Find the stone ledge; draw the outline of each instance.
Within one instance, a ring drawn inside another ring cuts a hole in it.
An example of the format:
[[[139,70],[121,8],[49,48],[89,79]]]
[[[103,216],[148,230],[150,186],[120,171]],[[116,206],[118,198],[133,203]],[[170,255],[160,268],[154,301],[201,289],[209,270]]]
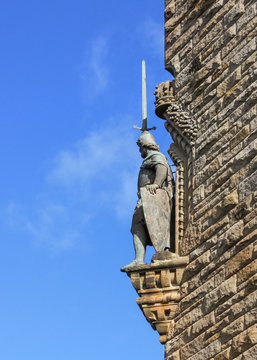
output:
[[[150,264],[146,264],[135,266],[126,270],[125,269],[121,269],[122,272],[126,272],[129,276],[130,273],[141,271],[146,271],[155,269],[160,268],[158,269],[172,268],[176,268],[181,266],[185,266],[189,263],[189,259],[188,256],[179,257],[179,256],[171,260],[161,260],[154,262]]]

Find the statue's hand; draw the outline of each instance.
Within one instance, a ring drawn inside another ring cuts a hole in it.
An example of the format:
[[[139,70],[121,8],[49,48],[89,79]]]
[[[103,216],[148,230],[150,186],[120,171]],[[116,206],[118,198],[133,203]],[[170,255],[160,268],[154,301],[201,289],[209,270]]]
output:
[[[150,184],[152,185],[146,185],[146,190],[148,190],[151,194],[155,195],[153,194],[156,194],[156,190],[159,189],[159,185],[155,184]]]

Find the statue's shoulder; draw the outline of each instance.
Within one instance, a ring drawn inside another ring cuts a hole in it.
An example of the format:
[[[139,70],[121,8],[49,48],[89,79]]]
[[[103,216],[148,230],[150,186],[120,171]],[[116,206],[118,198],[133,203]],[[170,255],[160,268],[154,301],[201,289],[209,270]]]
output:
[[[160,164],[167,165],[167,159],[165,155],[160,152],[156,151],[154,152],[149,156],[148,160],[152,162],[151,163],[155,164],[153,165]]]

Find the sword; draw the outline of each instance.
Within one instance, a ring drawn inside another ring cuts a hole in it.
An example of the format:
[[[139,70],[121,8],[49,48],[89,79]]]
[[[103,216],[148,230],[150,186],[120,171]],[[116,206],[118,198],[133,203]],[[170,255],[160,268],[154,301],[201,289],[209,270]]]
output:
[[[143,59],[142,64],[142,128],[138,127],[134,125],[133,128],[143,131],[147,131],[154,130],[157,128],[155,126],[151,128],[147,128],[147,104],[146,85],[146,69],[145,62]]]

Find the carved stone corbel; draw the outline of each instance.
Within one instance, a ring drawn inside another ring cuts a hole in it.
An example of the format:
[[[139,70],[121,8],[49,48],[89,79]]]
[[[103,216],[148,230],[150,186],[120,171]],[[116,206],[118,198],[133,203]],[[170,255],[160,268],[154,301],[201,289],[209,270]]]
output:
[[[191,116],[189,112],[184,110],[181,104],[174,102],[167,109],[164,115],[169,124],[173,127],[176,132],[177,132],[191,147],[194,142],[195,138],[197,134],[197,124],[195,119]]]
[[[156,90],[154,94],[156,98],[155,105],[155,112],[157,116],[161,118],[166,120],[171,127],[172,131],[171,135],[174,141],[181,143],[181,147],[187,152],[190,151],[190,148],[194,143],[195,138],[197,134],[197,122],[187,109],[184,109],[183,105],[176,99],[174,95],[174,91],[172,82],[167,81],[156,86]]]
[[[185,268],[188,263],[188,257],[180,257],[167,251],[162,251],[154,255],[150,265],[138,265],[125,271],[130,278],[133,286],[138,293],[139,297],[136,301],[147,320],[155,331],[156,329],[160,335],[159,340],[163,345],[173,336],[174,317],[178,314],[178,304],[181,298],[181,284],[184,271]]]
[[[192,147],[196,138],[198,129],[197,122],[189,112],[178,101],[175,96],[172,82],[167,81],[157,86],[155,93],[156,98],[155,105],[155,109],[156,115],[165,120],[165,127],[170,134],[174,142],[171,145],[168,152],[173,162],[176,166],[176,187],[175,191],[176,195],[175,204],[175,250],[177,254],[180,254],[180,244],[182,243],[188,221],[188,208],[190,201],[190,187],[191,183],[190,179],[192,159]]]

